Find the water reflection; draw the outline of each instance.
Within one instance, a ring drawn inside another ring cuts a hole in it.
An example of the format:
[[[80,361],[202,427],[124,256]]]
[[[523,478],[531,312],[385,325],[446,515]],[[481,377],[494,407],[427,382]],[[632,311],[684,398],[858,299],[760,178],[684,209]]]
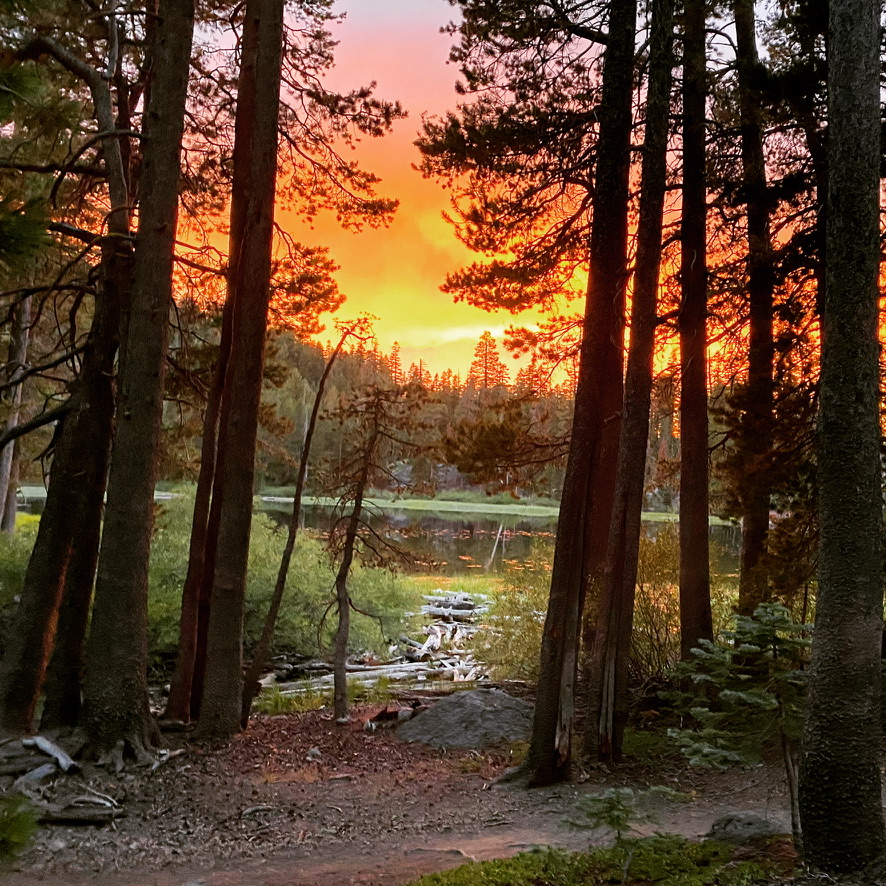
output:
[[[370,522],[408,555],[410,562],[404,566],[407,571],[454,575],[481,572],[500,573],[507,561],[522,562],[546,552],[549,557],[554,541],[557,522],[555,518],[538,517],[526,518],[508,515],[492,518],[479,514],[468,517],[457,513],[427,512],[393,508],[371,515]],[[736,571],[740,530],[735,526],[711,526],[711,540],[718,564],[718,571],[732,572]],[[308,505],[303,508],[303,527],[312,534],[322,537],[329,529],[330,507],[321,505]],[[269,516],[283,524],[288,524],[290,511],[269,511]],[[654,537],[663,523],[644,522],[644,532]]]

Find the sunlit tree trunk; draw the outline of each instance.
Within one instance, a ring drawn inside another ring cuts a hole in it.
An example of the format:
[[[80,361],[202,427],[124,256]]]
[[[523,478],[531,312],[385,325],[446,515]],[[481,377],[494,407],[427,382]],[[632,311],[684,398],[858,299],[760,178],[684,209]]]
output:
[[[568,775],[571,757],[581,623],[588,580],[601,569],[605,548],[605,533],[600,527],[608,527],[614,486],[622,392],[624,314],[626,277],[628,183],[634,48],[637,5],[635,0],[612,0],[604,67],[595,185],[594,218],[590,247],[591,261],[571,440],[558,525],[548,609],[543,634],[538,691],[530,747],[523,771],[532,785],[547,785]]]
[[[147,576],[153,520],[153,498],[162,410],[170,309],[172,304],[172,274],[179,196],[180,162],[194,17],[194,0],[161,0],[146,106],[140,182],[141,198],[129,316],[121,361],[115,438],[108,484],[108,496],[86,660],[83,723],[95,753],[122,761],[123,746],[128,746],[137,758],[145,758],[151,743],[146,680],[147,654]]]
[[[875,0],[831,0],[829,10],[827,283],[823,318],[819,426],[818,473],[821,531],[817,610],[800,776],[800,809],[807,863],[830,874],[858,871],[886,851],[880,780],[880,650],[883,608],[882,523],[882,484],[879,415],[878,281],[880,258],[879,191],[880,143],[879,53],[881,4]]]
[[[709,560],[709,487],[707,356],[707,314],[705,110],[706,100],[705,0],[684,0],[683,64],[683,183],[681,241],[681,302],[678,320],[681,372],[680,438],[681,442],[680,505],[679,509],[681,654],[686,659],[699,639],[712,639]]]
[[[250,0],[245,10],[241,74],[238,93],[238,119],[243,101],[252,103],[238,138],[247,137],[248,163],[233,175],[248,175],[248,199],[241,250],[229,259],[237,290],[233,322],[234,346],[229,364],[219,432],[231,442],[218,466],[222,496],[207,640],[206,670],[197,735],[210,740],[226,740],[239,729],[242,699],[242,640],[246,577],[251,523],[256,437],[261,391],[264,348],[270,292],[271,258],[276,173],[277,129],[281,69],[283,0]]]
[[[589,697],[584,748],[585,756],[618,761],[628,712],[628,666],[639,555],[647,446],[649,431],[658,291],[662,243],[662,221],[666,185],[670,98],[672,78],[674,0],[653,0],[650,56],[636,260],[631,313],[631,334],[626,375],[617,480],[605,567],[601,578],[594,639],[589,665]]]

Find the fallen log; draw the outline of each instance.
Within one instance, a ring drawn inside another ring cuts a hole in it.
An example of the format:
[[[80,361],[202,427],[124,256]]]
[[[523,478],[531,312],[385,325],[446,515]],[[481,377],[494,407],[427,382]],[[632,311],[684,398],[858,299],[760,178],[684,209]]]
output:
[[[109,823],[124,814],[122,809],[103,806],[88,807],[80,806],[67,806],[63,807],[48,807],[37,810],[37,822],[49,824],[89,825],[100,825]]]
[[[80,767],[64,750],[44,736],[38,736],[31,738],[26,738],[22,740],[23,747],[30,748],[35,748],[44,754],[53,758],[60,769],[66,773],[76,773],[80,771]]]
[[[22,790],[25,788],[32,788],[58,771],[57,767],[55,763],[45,763],[18,778],[13,784],[13,790]]]
[[[0,759],[0,776],[5,775],[18,775],[32,771],[40,762],[42,758],[34,754],[29,754],[25,755],[11,756]]]

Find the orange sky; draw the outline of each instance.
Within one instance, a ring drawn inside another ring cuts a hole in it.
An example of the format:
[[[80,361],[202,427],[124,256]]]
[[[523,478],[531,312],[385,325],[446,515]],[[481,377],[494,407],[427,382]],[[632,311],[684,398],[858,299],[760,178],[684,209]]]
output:
[[[348,300],[338,315],[347,319],[365,311],[379,317],[375,326],[381,349],[388,351],[395,340],[400,342],[404,369],[421,356],[432,373],[449,367],[465,375],[479,337],[487,328],[500,340],[503,329],[515,319],[508,313],[491,314],[462,303],[456,304],[438,289],[446,273],[476,258],[456,238],[440,213],[449,207],[446,191],[411,168],[419,159],[414,144],[424,113],[439,114],[457,103],[453,87],[458,71],[447,60],[451,38],[438,30],[453,17],[454,9],[444,0],[338,0],[336,10],[348,12],[346,22],[334,28],[337,64],[327,83],[343,90],[377,81],[377,96],[399,100],[408,111],[408,118],[397,123],[393,134],[381,140],[364,140],[358,147],[359,162],[382,178],[381,194],[401,200],[397,215],[390,228],[356,234],[340,231],[332,218],[317,219],[313,230],[306,230],[302,223],[284,215],[278,219],[303,243],[329,245],[333,259],[342,267],[336,277]],[[517,367],[507,358],[514,376]]]

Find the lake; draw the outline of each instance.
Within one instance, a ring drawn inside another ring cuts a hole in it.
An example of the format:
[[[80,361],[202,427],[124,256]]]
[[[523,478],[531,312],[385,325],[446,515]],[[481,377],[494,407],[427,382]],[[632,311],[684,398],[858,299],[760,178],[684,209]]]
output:
[[[458,503],[457,509],[441,511],[397,506],[396,502],[377,502],[372,511],[371,524],[408,555],[410,561],[403,566],[409,572],[460,575],[472,572],[500,574],[508,561],[523,562],[539,555],[549,558],[553,547],[557,523],[556,515],[522,516],[519,503],[500,507],[508,510],[491,513],[484,510],[473,510],[475,506]],[[720,522],[710,527],[712,545],[717,546],[719,571],[737,571],[740,531],[737,526]],[[311,533],[322,535],[329,529],[331,505],[312,503],[304,506],[302,526]],[[287,525],[291,511],[275,501],[263,503],[263,509],[274,519]],[[645,532],[654,536],[664,522],[658,514],[655,519],[644,521]],[[422,502],[428,505],[457,503]],[[535,507],[531,510],[554,510]]]

